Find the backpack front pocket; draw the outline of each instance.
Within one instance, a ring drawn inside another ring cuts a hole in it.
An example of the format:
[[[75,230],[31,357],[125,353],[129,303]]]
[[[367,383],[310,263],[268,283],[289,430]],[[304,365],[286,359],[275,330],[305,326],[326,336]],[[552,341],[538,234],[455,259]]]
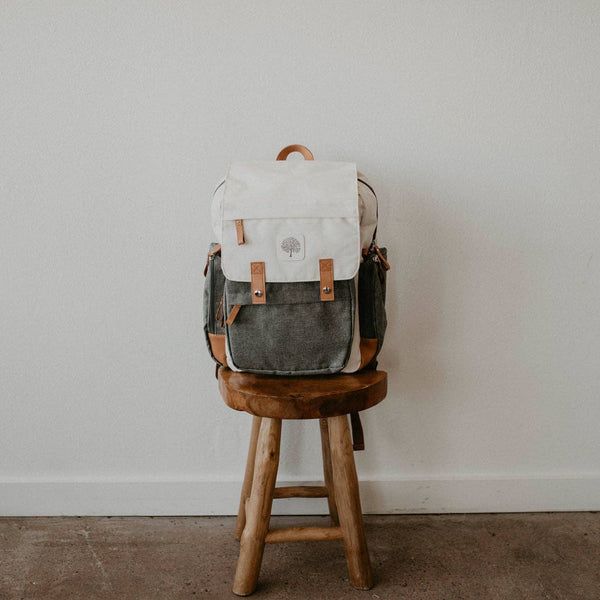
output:
[[[253,304],[249,283],[225,280],[225,304],[226,318],[233,314],[226,325],[227,333],[228,359],[233,367],[244,371],[288,375],[337,373],[344,368],[350,355],[354,331],[355,293],[354,280],[343,280],[334,282],[335,300],[326,302],[320,300],[320,282],[266,283],[267,304]]]

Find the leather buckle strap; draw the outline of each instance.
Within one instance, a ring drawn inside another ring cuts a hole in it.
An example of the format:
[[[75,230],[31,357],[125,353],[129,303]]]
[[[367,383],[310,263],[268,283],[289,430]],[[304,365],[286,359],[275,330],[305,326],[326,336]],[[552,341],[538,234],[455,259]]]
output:
[[[327,259],[319,259],[320,285],[320,301],[334,301],[334,282],[333,259],[329,258]]]
[[[251,284],[252,304],[266,304],[266,294],[265,271],[265,262],[251,262]]]

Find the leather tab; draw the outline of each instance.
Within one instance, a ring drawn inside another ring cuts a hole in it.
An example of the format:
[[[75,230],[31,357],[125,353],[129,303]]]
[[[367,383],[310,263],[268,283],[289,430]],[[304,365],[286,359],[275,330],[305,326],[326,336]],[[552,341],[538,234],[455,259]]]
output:
[[[334,282],[333,259],[329,258],[327,259],[319,259],[320,283],[320,301],[334,301]]]
[[[225,344],[225,334],[210,334],[209,332],[208,336],[212,354],[215,360],[219,363],[226,366],[227,364]]]
[[[360,416],[358,412],[350,413],[352,433],[353,447],[353,451],[360,451],[365,449],[364,436],[362,425],[360,420]]]
[[[237,241],[238,245],[242,245],[245,244],[244,231],[243,224],[243,220],[239,219],[236,219],[235,222]]]
[[[266,304],[266,294],[265,271],[265,262],[251,262],[251,286],[252,300],[253,304]]]
[[[226,321],[227,326],[228,325],[232,325],[236,318],[240,310],[241,306],[242,305],[234,305]]]

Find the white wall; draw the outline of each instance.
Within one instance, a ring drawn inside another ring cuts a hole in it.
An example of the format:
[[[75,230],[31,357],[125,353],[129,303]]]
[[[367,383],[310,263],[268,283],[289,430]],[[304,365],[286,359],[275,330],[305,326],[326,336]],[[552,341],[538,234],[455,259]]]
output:
[[[596,2],[275,2],[13,2],[0,4],[1,102],[0,305],[0,514],[211,514],[236,512],[250,417],[227,409],[220,399],[201,331],[202,266],[211,234],[207,212],[213,186],[232,159],[272,159],[284,144],[305,143],[321,159],[353,160],[372,178],[380,197],[380,241],[390,249],[389,331],[380,366],[391,373],[388,401],[365,414],[367,451],[356,455],[366,512],[600,509],[600,237],[600,5]],[[285,423],[281,480],[317,480],[320,476],[318,434],[314,423]],[[291,512],[323,510],[321,501],[290,501],[275,508]]]

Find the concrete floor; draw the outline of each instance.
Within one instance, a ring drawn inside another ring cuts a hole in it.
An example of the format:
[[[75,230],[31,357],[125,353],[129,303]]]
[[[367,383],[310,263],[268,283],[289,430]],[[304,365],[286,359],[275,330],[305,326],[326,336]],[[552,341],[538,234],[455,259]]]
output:
[[[353,589],[348,581],[342,541],[267,545],[258,589],[253,597],[332,600],[351,599],[513,600],[527,599],[600,600],[600,513],[537,513],[533,514],[427,515],[367,516],[365,520],[376,586],[365,593]],[[234,518],[83,518],[0,518],[0,599],[81,600],[112,599],[128,600],[232,598],[231,586],[239,546],[233,535]],[[273,526],[296,524],[328,524],[325,517],[273,517]]]

